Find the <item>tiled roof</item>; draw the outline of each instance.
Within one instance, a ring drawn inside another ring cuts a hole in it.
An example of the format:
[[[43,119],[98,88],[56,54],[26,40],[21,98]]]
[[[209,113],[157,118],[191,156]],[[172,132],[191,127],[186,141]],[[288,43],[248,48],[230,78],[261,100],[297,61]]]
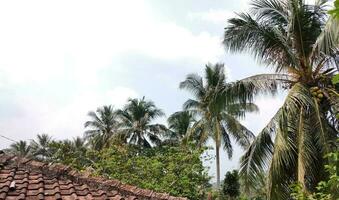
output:
[[[94,177],[90,176],[90,173],[81,173],[64,165],[58,164],[48,164],[24,158],[17,157],[5,154],[0,152],[0,200],[18,200],[22,199],[35,200],[41,199],[50,200],[93,200],[104,200],[108,199],[117,200],[142,200],[146,199],[155,200],[188,200],[185,198],[177,197],[173,197],[165,193],[158,193],[150,190],[142,189],[130,185],[124,184],[116,180],[111,180],[98,177]]]

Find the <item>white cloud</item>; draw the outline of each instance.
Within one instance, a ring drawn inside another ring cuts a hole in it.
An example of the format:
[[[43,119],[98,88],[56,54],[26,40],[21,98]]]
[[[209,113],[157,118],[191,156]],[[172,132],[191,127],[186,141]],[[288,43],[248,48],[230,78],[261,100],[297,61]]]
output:
[[[213,36],[207,32],[202,32],[198,35],[194,35],[188,30],[173,23],[166,23],[160,24],[148,28],[151,33],[145,33],[142,38],[143,38],[137,48],[143,48],[136,50],[142,51],[153,57],[169,60],[179,58],[187,58],[194,59],[200,61],[206,62],[211,61],[215,61],[224,53],[223,49],[221,45],[221,38]]]
[[[255,104],[259,107],[259,113],[249,113],[246,115],[246,119],[240,121],[242,122],[242,123],[256,134],[258,134],[267,124],[270,120],[276,113],[283,103],[284,102],[285,94],[280,94],[280,95],[276,97],[262,96],[258,98],[255,100]]]
[[[3,29],[0,33],[0,72],[7,75],[7,83],[22,84],[29,82],[46,82],[52,79],[56,79],[69,73],[75,81],[85,84],[95,84],[97,80],[96,74],[98,70],[107,67],[121,54],[135,52],[149,56],[167,60],[185,58],[206,62],[216,60],[223,52],[219,38],[213,36],[206,32],[194,34],[185,28],[173,23],[159,21],[152,14],[144,1],[82,1],[78,1],[23,1],[19,3],[12,1],[0,1],[0,25]]]
[[[205,11],[197,12],[190,12],[186,15],[188,19],[194,21],[198,21],[196,20],[212,23],[218,25],[225,25],[228,19],[236,16],[236,13],[249,11],[248,10],[250,6],[251,0],[238,0],[237,2],[237,6],[233,6],[234,9],[227,8],[223,9],[210,9]]]
[[[223,9],[225,10],[219,9],[221,10],[210,9],[210,10],[203,12],[192,12],[187,15],[187,17],[191,20],[202,20],[207,22],[211,22],[215,24],[224,24],[228,21],[226,20],[236,15],[232,12],[233,11]]]
[[[166,61],[181,59],[188,59],[204,63],[208,61],[215,62],[223,53],[219,38],[211,35],[207,32],[193,34],[190,30],[171,22],[160,21],[152,13],[144,1],[92,1],[82,0],[70,1],[62,0],[57,2],[41,0],[33,1],[0,1],[0,25],[3,29],[0,33],[0,89],[10,90],[17,89],[18,86],[29,88],[31,84],[48,86],[63,81],[76,86],[76,97],[71,97],[62,105],[31,96],[27,97],[21,93],[11,99],[21,114],[14,118],[9,118],[0,123],[1,128],[17,139],[21,139],[19,133],[24,135],[23,140],[43,131],[49,132],[59,137],[69,133],[78,134],[88,110],[94,109],[99,105],[110,103],[117,105],[123,104],[127,97],[137,96],[136,92],[128,88],[118,87],[110,91],[95,91],[100,88],[101,70],[109,67],[113,77],[124,67],[119,64],[119,59],[121,54],[136,53]],[[19,122],[21,126],[15,126]]]
[[[91,91],[85,91],[75,95],[73,99],[65,105],[60,106],[57,102],[46,101],[38,96],[26,96],[22,98],[16,98],[14,103],[15,109],[15,116],[1,120],[0,125],[0,130],[2,130],[2,134],[7,136],[16,140],[26,140],[34,138],[36,134],[45,132],[53,135],[53,137],[58,139],[71,138],[75,136],[83,134],[83,125],[86,120],[88,120],[87,115],[88,111],[92,110],[95,111],[98,106],[113,104],[115,108],[119,108],[125,104],[128,98],[135,98],[139,96],[137,92],[129,88],[121,86],[119,86],[105,92]],[[9,144],[0,142],[0,150]]]
[[[105,92],[101,93],[94,91],[86,91],[77,95],[68,105],[63,107],[55,113],[49,111],[49,116],[46,120],[47,125],[46,130],[50,132],[55,132],[54,134],[61,138],[69,138],[69,133],[76,135],[82,134],[83,130],[83,124],[87,119],[88,121],[87,114],[89,110],[95,111],[99,107],[105,105],[113,105],[116,109],[122,107],[126,102],[128,98],[135,98],[139,96],[137,92],[129,88],[119,86]],[[60,133],[56,132],[56,131],[60,130]],[[59,126],[62,125],[62,127]]]

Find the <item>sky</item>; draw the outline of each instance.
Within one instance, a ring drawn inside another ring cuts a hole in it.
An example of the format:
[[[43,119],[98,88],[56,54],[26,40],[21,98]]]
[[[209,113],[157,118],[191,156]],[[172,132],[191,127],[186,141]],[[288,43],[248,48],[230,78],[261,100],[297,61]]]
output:
[[[181,110],[183,102],[191,96],[188,92],[179,90],[178,85],[190,72],[202,75],[205,64],[220,62],[225,64],[228,81],[232,81],[260,73],[270,73],[269,68],[260,65],[248,54],[231,54],[226,52],[221,43],[224,28],[227,24],[227,19],[235,15],[234,12],[246,11],[248,7],[248,0],[150,0],[90,1],[84,0],[34,1],[17,1],[0,1],[0,134],[17,141],[34,139],[36,134],[45,133],[52,135],[54,139],[70,139],[76,136],[82,136],[84,131],[83,125],[87,118],[87,112],[100,106],[111,104],[118,108],[125,105],[127,98],[144,97],[151,100],[169,116],[173,112]],[[258,97],[256,101],[261,113],[248,115],[242,122],[256,134],[261,130],[283,102],[283,94],[276,97]],[[221,155],[221,172],[223,177],[226,171],[238,167],[238,160],[243,152],[235,145],[233,160],[228,160],[223,151]],[[210,168],[209,172],[211,176],[215,175],[214,159],[204,164]],[[11,142],[0,137],[0,149],[8,147]],[[165,122],[165,117],[157,121]],[[213,151],[208,152],[213,156]]]

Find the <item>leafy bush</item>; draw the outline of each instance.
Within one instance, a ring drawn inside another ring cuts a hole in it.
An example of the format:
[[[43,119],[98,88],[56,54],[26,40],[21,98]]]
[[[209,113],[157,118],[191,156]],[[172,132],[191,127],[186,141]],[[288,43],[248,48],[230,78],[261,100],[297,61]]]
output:
[[[130,184],[160,192],[170,193],[171,195],[188,197],[191,200],[204,198],[206,189],[210,185],[208,184],[209,178],[202,164],[201,155],[204,150],[203,149],[197,150],[181,147],[160,147],[149,149],[144,149],[140,150],[139,148],[130,146],[113,146],[97,154],[97,160],[93,166],[93,167],[97,174],[108,176],[106,177],[117,179],[125,183]]]
[[[329,159],[329,164],[324,166],[326,170],[329,174],[329,179],[326,181],[322,181],[318,184],[316,193],[311,194],[307,194],[303,191],[303,187],[298,183],[291,186],[293,192],[291,197],[295,200],[335,200],[339,199],[339,177],[338,173],[339,155],[339,151],[336,152],[330,153],[325,157]]]
[[[240,187],[238,171],[236,170],[231,171],[233,172],[228,171],[225,176],[222,187],[222,193],[221,193],[225,200],[226,199],[236,199],[240,194]]]

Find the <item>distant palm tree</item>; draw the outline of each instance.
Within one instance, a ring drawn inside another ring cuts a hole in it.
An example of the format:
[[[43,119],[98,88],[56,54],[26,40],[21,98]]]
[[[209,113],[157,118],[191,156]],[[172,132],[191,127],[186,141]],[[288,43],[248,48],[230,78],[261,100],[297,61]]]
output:
[[[118,123],[116,110],[114,110],[113,106],[109,105],[111,106],[104,106],[100,108],[98,108],[96,112],[92,111],[88,113],[88,116],[92,119],[84,124],[84,127],[89,129],[85,131],[85,137],[89,142],[93,149],[98,150],[109,147],[110,146],[112,137],[116,134],[117,130]]]
[[[190,129],[195,121],[196,121],[193,115],[188,111],[180,111],[174,113],[169,117],[167,121],[168,121],[169,129],[172,130],[173,133],[175,133],[175,137],[180,140],[186,136],[189,133]]]
[[[21,141],[14,143],[10,145],[9,152],[17,156],[23,157],[27,157],[31,156],[31,148],[26,141],[19,140]]]
[[[37,136],[37,140],[32,140],[30,145],[33,156],[41,160],[47,160],[51,158],[52,154],[50,147],[51,146],[49,146],[52,141],[52,137],[47,134],[38,134]]]
[[[256,105],[252,103],[246,103],[236,102],[235,99],[243,99],[251,98],[251,91],[246,98],[243,98],[240,94],[237,98],[239,85],[243,87],[244,83],[239,82],[231,83],[226,83],[223,64],[210,65],[210,64],[205,67],[205,81],[204,83],[203,78],[196,74],[189,74],[186,79],[186,80],[180,83],[180,88],[188,90],[194,95],[194,99],[187,100],[184,104],[184,109],[199,116],[200,117],[194,125],[192,129],[199,130],[199,143],[205,143],[209,137],[215,141],[217,178],[217,186],[220,187],[220,158],[219,151],[221,144],[227,152],[229,158],[231,158],[233,150],[232,148],[230,136],[232,136],[238,144],[245,148],[249,146],[250,142],[255,136],[237,120],[244,116],[246,112],[250,112],[259,111]],[[235,93],[229,94],[225,92],[231,90],[235,91]],[[254,89],[245,89],[249,91]]]
[[[87,147],[87,146],[86,142],[84,138],[78,136],[78,137],[73,138],[72,144],[71,142],[73,148],[75,149],[73,150],[80,151],[81,151]]]
[[[70,165],[76,168],[81,169],[88,165],[92,163],[86,154],[88,150],[87,145],[85,139],[80,137],[77,137],[72,140],[53,141],[50,145],[52,154],[52,159],[50,159],[54,162],[59,162],[68,165]]]
[[[144,97],[141,99],[129,99],[128,102],[123,109],[118,111],[119,116],[121,121],[119,128],[119,132],[123,139],[127,143],[134,144],[143,147],[152,147],[152,143],[153,144],[157,145],[161,143],[160,135],[164,134],[167,129],[164,125],[160,124],[153,124],[152,122],[159,117],[165,116],[161,110],[156,107],[152,101],[147,101]]]
[[[167,120],[169,128],[166,135],[165,134],[165,139],[162,144],[178,144],[184,141],[185,143],[189,139],[188,136],[191,130],[191,128],[195,120],[192,114],[187,111],[180,111],[172,114]]]
[[[73,153],[76,153],[81,152],[85,153],[87,149],[87,144],[85,139],[78,136],[70,140],[68,139],[60,141],[57,141],[57,143],[59,143],[65,146],[67,146],[68,149],[67,150]]]
[[[229,19],[224,36],[224,45],[230,52],[251,52],[261,63],[272,66],[278,74],[287,74],[285,81],[285,88],[289,92],[282,106],[268,124],[257,137],[245,154],[242,159],[240,173],[244,178],[248,187],[255,185],[257,175],[265,171],[269,172],[267,182],[269,199],[290,199],[290,184],[299,181],[309,193],[314,190],[318,182],[326,177],[323,167],[326,162],[323,156],[331,150],[338,135],[339,129],[339,123],[335,116],[338,110],[335,106],[339,104],[339,95],[332,84],[331,79],[338,69],[339,25],[339,20],[327,16],[326,5],[328,1],[318,1],[314,4],[308,4],[301,0],[253,0],[250,13],[240,13],[234,18]]]

